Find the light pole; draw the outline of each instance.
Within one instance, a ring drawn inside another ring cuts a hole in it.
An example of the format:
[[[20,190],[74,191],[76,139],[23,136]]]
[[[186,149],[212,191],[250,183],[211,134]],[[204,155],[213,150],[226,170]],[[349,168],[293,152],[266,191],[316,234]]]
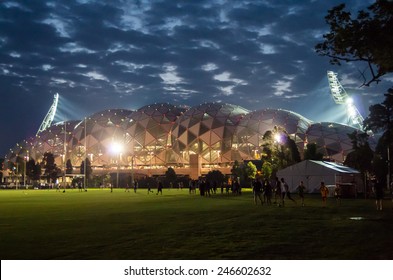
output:
[[[87,157],[87,138],[86,140],[87,131],[86,133],[87,127],[87,120],[85,116],[84,123],[85,123],[84,128],[84,141],[85,151],[84,156],[85,154],[84,165],[84,186],[83,186],[86,191],[86,173],[87,163],[86,165]]]
[[[118,189],[119,185],[119,163],[122,151],[123,151],[123,146],[118,142],[112,142],[110,149],[111,149],[112,155],[113,153],[116,157],[117,170],[116,179],[116,186]]]
[[[19,164],[20,163],[16,162],[16,189],[18,189],[19,183]]]
[[[26,190],[27,188],[26,183],[27,169],[26,171],[27,167],[27,162],[29,159],[29,155],[27,152],[27,154],[24,158],[24,186]]]
[[[63,179],[62,181],[64,189],[66,188],[65,178],[66,176],[65,177],[66,171],[66,138],[67,140],[66,135],[66,121],[64,121],[64,141],[63,145],[64,143],[63,150],[64,154],[63,163]]]
[[[133,187],[134,184],[134,155],[132,155],[131,160],[131,183]]]
[[[25,190],[26,188],[27,190],[26,185],[26,169],[27,165],[26,160],[27,162],[27,158],[25,155],[24,160],[24,176],[23,177]]]

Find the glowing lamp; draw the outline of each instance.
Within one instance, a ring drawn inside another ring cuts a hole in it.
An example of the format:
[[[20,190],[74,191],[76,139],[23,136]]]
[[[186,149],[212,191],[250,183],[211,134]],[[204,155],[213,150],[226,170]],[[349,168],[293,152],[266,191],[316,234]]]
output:
[[[110,147],[110,151],[111,153],[116,155],[122,153],[123,149],[123,147],[120,143],[116,142],[113,142]]]

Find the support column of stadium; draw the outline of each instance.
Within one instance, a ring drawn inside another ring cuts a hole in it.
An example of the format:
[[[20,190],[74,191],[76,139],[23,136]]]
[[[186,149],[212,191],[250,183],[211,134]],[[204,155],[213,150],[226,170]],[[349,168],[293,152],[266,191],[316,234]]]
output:
[[[66,132],[67,134],[66,129],[66,121],[64,121],[64,142],[63,151],[64,155],[63,160],[63,177],[62,181],[64,189],[65,189],[66,185],[65,183],[66,165]]]
[[[26,170],[27,166],[28,155],[24,156],[24,178],[23,176],[24,180],[24,185],[25,189],[27,189],[26,184],[26,172],[27,174]]]
[[[134,184],[134,155],[132,155],[131,160],[131,183],[133,187]]]
[[[87,164],[86,166],[87,152],[87,141],[86,136],[87,132],[86,134],[87,126],[87,120],[85,116],[84,138],[85,153],[84,166],[84,188],[86,189],[87,185],[86,187],[86,170]]]
[[[116,187],[118,190],[119,186],[119,162],[120,154],[119,152],[116,162],[117,162],[117,166],[116,181]]]
[[[19,181],[19,162],[16,162],[16,189],[18,189]]]

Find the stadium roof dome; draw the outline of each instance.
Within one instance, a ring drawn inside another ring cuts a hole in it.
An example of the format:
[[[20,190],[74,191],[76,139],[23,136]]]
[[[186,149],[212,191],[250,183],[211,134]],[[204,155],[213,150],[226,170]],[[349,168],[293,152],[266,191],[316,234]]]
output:
[[[54,124],[36,136],[20,142],[6,155],[6,159],[16,162],[17,158],[32,158],[39,162],[47,151],[54,154],[57,164],[64,164],[63,155],[66,150],[65,160],[70,159],[73,166],[78,166],[88,156],[93,166],[99,168],[105,166],[112,168],[114,164],[129,168],[133,165],[137,169],[151,169],[172,166],[187,167],[191,162],[192,157],[199,157],[199,163],[208,168],[217,167],[227,168],[235,161],[258,159],[262,152],[263,137],[267,131],[284,130],[295,142],[301,154],[306,143],[316,143],[319,150],[325,157],[342,163],[348,153],[352,151],[352,144],[347,134],[354,132],[355,128],[342,124],[325,122],[314,123],[299,114],[284,109],[263,109],[251,112],[239,106],[225,103],[204,103],[193,107],[177,106],[167,103],[158,103],[141,107],[135,111],[124,109],[108,109],[93,114],[81,121],[70,121]],[[121,150],[113,151],[114,146],[122,146]],[[66,145],[63,144],[66,136]]]
[[[263,143],[263,136],[268,131],[272,131],[276,127],[282,127],[288,135],[294,140],[298,147],[299,151],[303,151],[306,131],[312,122],[306,118],[298,114],[291,111],[280,109],[269,109],[269,108],[251,112],[241,119],[237,127],[237,134],[236,132],[239,150],[243,155],[245,157],[255,158],[262,151],[259,151],[260,147]]]
[[[103,165],[112,163],[118,160],[117,155],[111,155],[111,145],[115,142],[123,140],[125,132],[123,127],[123,123],[132,112],[132,111],[124,109],[110,109],[95,113],[83,120],[78,124],[76,126],[72,134],[72,138],[70,142],[70,147],[71,155],[69,155],[73,164],[78,166],[88,154],[90,161],[93,161],[98,165]],[[86,152],[85,149],[85,143],[86,145]]]
[[[353,150],[351,141],[347,134],[353,133],[356,129],[354,127],[342,124],[330,122],[322,122],[318,123],[311,124],[306,133],[306,142],[309,144],[314,142],[317,146],[317,152],[322,153],[326,157],[334,160],[339,162],[343,162],[348,153],[349,153]]]
[[[14,147],[10,149],[5,158],[6,161],[10,161],[14,163],[17,162],[18,157],[23,159],[24,158],[30,157],[30,152],[32,149],[34,138],[29,138],[31,139],[21,141],[17,143]]]
[[[232,148],[236,127],[241,119],[249,112],[248,110],[236,105],[221,103],[205,103],[191,108],[184,113],[177,121],[173,128],[171,133],[174,151],[182,154],[182,160],[188,163],[190,154],[197,154],[201,156],[203,163],[213,164],[220,162],[229,162],[238,159]]]
[[[64,141],[65,139],[67,144],[71,139],[72,133],[75,127],[81,120],[74,120],[72,121],[60,122],[52,125],[43,131],[37,134],[34,139],[32,145],[32,150],[30,156],[36,160],[42,160],[44,153],[49,152],[56,156],[64,154]]]
[[[167,103],[159,103],[155,104],[144,106],[130,114],[128,120],[124,122],[124,127],[126,135],[126,142],[131,154],[135,159],[135,164],[140,165],[148,165],[153,166],[160,165],[164,165],[172,155],[168,148],[170,145],[169,135],[173,125],[180,115],[186,110],[184,107],[180,107]]]

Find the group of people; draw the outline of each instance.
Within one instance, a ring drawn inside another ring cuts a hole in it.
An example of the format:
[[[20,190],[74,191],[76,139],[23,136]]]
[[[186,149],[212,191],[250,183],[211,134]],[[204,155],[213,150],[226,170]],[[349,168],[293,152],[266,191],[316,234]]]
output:
[[[290,200],[294,203],[298,203],[291,197],[291,193],[288,184],[283,177],[280,179],[276,176],[273,187],[267,178],[262,183],[262,179],[256,179],[253,183],[253,187],[254,203],[257,204],[259,200],[262,206],[265,202],[268,206],[272,204],[271,202],[273,193],[274,193],[274,204],[276,204],[280,207],[284,207],[287,200]],[[322,183],[321,181],[319,190],[321,195],[322,201],[322,206],[326,208],[327,200],[329,194],[329,190],[323,181]],[[301,206],[305,206],[305,202],[304,200],[306,191],[306,187],[303,181],[300,181],[299,185],[297,186],[296,190],[300,199]],[[338,205],[341,205],[341,189],[339,184],[336,184],[334,191],[334,196]]]
[[[285,206],[285,200],[290,200],[295,203],[297,203],[291,196],[290,190],[288,185],[284,178],[279,179],[277,176],[275,180],[273,187],[268,179],[264,179],[263,183],[261,179],[256,179],[253,183],[254,204],[258,204],[258,200],[260,201],[262,206],[265,202],[268,206],[272,204],[272,200],[273,192],[275,195],[274,200],[275,198],[274,204],[278,204],[278,206]],[[304,207],[304,192],[305,188],[304,185],[298,187],[299,196],[302,200],[302,204]]]
[[[293,203],[297,203],[295,199],[292,198],[289,186],[285,179],[276,177],[272,183],[267,179],[257,179],[253,181],[252,187],[254,204],[258,204],[258,200],[262,206],[264,204],[270,205],[272,204],[273,194],[274,196],[274,203],[280,207],[284,207],[287,200],[291,200]],[[201,196],[209,196],[216,193],[218,186],[216,182],[210,182],[205,179],[198,180],[190,180],[189,185],[189,194],[195,194],[197,188],[199,191]],[[383,185],[377,180],[372,180],[372,187],[376,200],[376,210],[382,210],[383,193]],[[227,195],[230,189],[233,194],[241,194],[241,189],[239,181],[235,180],[230,184],[221,184],[221,193],[223,194],[225,188]],[[325,183],[321,181],[319,189],[322,201],[322,206],[326,208],[328,198],[330,194],[329,188],[325,184]],[[304,197],[305,199],[306,187],[301,180],[296,190],[300,200],[301,206],[305,206]],[[341,205],[342,190],[341,189],[340,184],[336,184],[334,190],[334,197],[337,205]],[[157,194],[162,194],[163,184],[160,180],[157,184]],[[138,182],[136,179],[132,185],[135,193],[137,192],[138,186]],[[81,182],[75,186],[81,191],[83,190],[83,186]],[[153,193],[149,184],[148,185],[147,194]],[[131,187],[127,184],[125,192],[129,192]]]

